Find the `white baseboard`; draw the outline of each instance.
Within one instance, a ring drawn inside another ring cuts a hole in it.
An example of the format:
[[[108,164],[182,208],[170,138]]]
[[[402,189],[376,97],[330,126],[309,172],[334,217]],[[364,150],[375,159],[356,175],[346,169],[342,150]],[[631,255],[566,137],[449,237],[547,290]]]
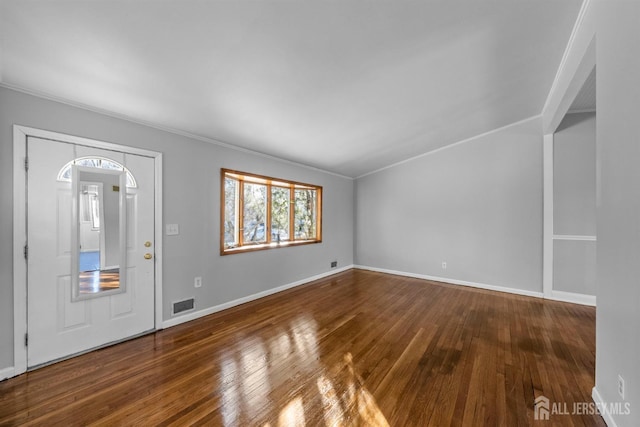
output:
[[[355,265],[354,268],[404,276],[409,277],[422,279],[472,287],[477,288],[520,295],[543,298],[543,293],[539,292],[499,286],[479,283],[447,278],[433,276],[413,273],[404,272],[361,265]]]
[[[546,298],[553,300],[578,304],[586,305],[591,306],[596,306],[596,296],[553,290],[550,297]]]
[[[15,376],[15,371],[14,367],[10,367],[6,368],[0,369],[0,381]]]
[[[208,308],[163,321],[162,327],[166,328],[174,326],[208,315],[248,302],[252,301],[289,289],[320,279],[348,270],[354,268],[354,265],[349,265],[338,269],[335,269],[291,283],[257,293]]]
[[[595,404],[599,407],[606,407],[606,404],[597,390],[595,385],[592,390],[592,398]],[[612,416],[611,413],[605,411],[601,411],[601,415],[608,427],[618,427]]]

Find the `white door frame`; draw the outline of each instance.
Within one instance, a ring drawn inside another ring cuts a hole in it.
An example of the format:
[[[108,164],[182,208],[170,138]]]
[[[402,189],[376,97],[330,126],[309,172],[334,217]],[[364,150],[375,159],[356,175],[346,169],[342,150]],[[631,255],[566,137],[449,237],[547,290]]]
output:
[[[27,348],[25,344],[25,338],[27,331],[27,263],[23,254],[27,240],[26,179],[25,166],[27,137],[35,137],[97,148],[117,151],[125,153],[150,157],[154,159],[155,188],[154,192],[155,228],[154,232],[155,244],[155,330],[162,329],[162,267],[163,263],[162,250],[162,226],[163,222],[162,211],[162,153],[101,141],[17,125],[13,125],[13,224],[13,239],[14,249],[13,253],[14,335],[14,369],[13,376],[26,372],[27,368]]]
[[[544,298],[553,299],[553,236],[554,232],[553,217],[554,208],[553,205],[554,200],[553,185],[554,178],[553,174],[554,170],[554,133],[543,135],[543,292]]]

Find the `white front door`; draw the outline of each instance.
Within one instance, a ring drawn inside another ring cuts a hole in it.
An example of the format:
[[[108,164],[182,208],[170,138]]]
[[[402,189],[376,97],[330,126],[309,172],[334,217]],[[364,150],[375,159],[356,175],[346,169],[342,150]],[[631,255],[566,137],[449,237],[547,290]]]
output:
[[[154,267],[154,160],[148,157],[58,141],[27,137],[28,170],[27,175],[27,235],[28,239],[27,286],[27,309],[28,333],[27,366],[32,367],[53,361],[146,332],[154,329],[155,286]],[[123,188],[110,182],[97,182],[89,179],[79,187],[77,213],[73,214],[72,182],[59,174],[68,163],[83,158],[97,159],[108,167],[119,164],[127,169],[135,181],[135,187],[130,184]],[[120,218],[108,215],[109,197],[126,190],[126,219],[126,232],[114,235],[109,223]],[[124,268],[120,268],[118,250],[120,236],[126,236],[126,260]],[[77,227],[79,247],[79,259],[72,259],[72,227]],[[73,270],[79,271],[79,280],[72,280]]]

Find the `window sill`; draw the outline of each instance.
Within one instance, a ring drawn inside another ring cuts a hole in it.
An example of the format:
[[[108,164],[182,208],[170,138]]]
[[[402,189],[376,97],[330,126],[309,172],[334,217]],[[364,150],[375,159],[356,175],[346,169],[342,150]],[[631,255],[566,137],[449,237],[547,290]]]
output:
[[[310,244],[321,243],[321,240],[298,240],[300,241],[288,242],[272,243],[264,244],[248,245],[240,247],[229,248],[221,249],[220,255],[227,255],[250,252],[264,250],[283,248],[304,245]]]

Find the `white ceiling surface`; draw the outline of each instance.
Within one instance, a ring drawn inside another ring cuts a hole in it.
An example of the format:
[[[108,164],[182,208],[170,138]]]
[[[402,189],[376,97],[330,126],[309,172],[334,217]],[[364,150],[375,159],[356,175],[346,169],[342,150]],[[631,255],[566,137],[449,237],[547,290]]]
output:
[[[596,111],[596,68],[594,67],[587,79],[578,93],[571,106],[568,112],[577,112]]]
[[[360,175],[464,139],[540,114],[574,25],[583,0],[513,0],[367,1],[361,0],[296,2],[283,0],[245,1],[67,1],[0,0],[1,81],[7,85],[286,159],[352,177]]]

